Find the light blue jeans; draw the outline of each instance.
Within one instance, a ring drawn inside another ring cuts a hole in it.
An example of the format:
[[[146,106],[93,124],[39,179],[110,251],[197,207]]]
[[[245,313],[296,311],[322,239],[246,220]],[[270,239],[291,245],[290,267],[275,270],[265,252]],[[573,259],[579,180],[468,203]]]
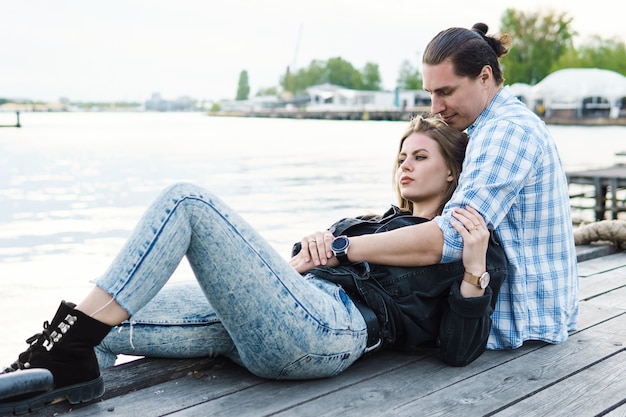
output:
[[[113,366],[117,354],[159,357],[178,357],[227,356],[258,376],[279,379],[303,379],[328,377],[338,374],[363,355],[366,347],[367,333],[364,319],[354,304],[340,287],[309,274],[303,277],[236,213],[213,194],[195,185],[183,183],[168,187],[147,210],[126,244],[105,273],[95,284],[111,295],[132,316],[129,320],[114,328],[96,349],[101,367]],[[165,284],[185,255],[197,279],[197,283]]]

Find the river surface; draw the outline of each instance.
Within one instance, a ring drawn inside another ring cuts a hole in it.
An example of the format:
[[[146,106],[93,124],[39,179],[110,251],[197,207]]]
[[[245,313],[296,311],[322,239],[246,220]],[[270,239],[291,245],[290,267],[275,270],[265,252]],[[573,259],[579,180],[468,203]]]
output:
[[[91,287],[90,281],[102,273],[121,246],[146,207],[165,186],[178,181],[191,181],[214,191],[260,231],[286,259],[292,244],[306,234],[326,227],[338,218],[370,212],[383,212],[394,200],[390,182],[399,137],[405,128],[406,122],[380,122],[234,118],[219,118],[197,113],[21,113],[22,128],[0,128],[0,364],[8,364],[25,348],[24,339],[40,331],[44,320],[50,320],[61,300],[78,302]],[[626,150],[626,127],[550,126],[567,171],[607,166],[621,161],[614,153]],[[177,280],[194,279],[190,269],[184,261],[172,279]],[[13,123],[15,118],[0,114],[0,124]]]

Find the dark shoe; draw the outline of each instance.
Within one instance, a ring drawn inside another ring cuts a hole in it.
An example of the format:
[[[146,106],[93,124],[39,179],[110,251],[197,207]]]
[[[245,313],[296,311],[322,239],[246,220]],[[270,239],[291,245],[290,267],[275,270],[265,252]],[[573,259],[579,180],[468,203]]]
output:
[[[48,393],[54,389],[54,383],[52,373],[46,369],[38,368],[32,369],[0,374],[0,416],[6,416],[12,414],[23,414],[43,407],[45,403],[37,399],[40,395]]]
[[[26,340],[30,345],[28,349],[19,355],[18,360],[1,372],[0,376],[6,381],[11,378],[11,373],[15,373],[15,378],[24,378],[19,373],[25,370],[40,368],[49,370],[52,374],[54,382],[53,389],[42,393],[38,391],[30,394],[16,393],[16,396],[0,400],[0,414],[13,412],[21,413],[40,408],[54,400],[66,398],[71,404],[89,401],[101,397],[104,393],[104,383],[101,377],[94,349],[110,331],[111,327],[94,319],[75,309],[72,303],[62,302],[51,323],[45,322],[43,331]]]

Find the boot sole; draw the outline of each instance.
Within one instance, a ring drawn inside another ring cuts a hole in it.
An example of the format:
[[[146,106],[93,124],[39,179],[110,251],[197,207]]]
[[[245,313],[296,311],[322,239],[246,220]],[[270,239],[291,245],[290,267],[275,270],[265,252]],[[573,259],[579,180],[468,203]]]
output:
[[[50,404],[66,400],[71,404],[76,404],[90,401],[102,397],[105,391],[103,378],[101,376],[90,381],[56,389],[24,398],[11,401],[4,400],[0,401],[0,415],[8,415],[12,414],[17,415],[25,414],[29,412],[39,410]]]
[[[51,391],[54,387],[53,375],[49,370],[41,368],[33,368],[35,369],[19,370],[0,374],[0,404],[4,401],[21,397],[32,396],[39,393]]]

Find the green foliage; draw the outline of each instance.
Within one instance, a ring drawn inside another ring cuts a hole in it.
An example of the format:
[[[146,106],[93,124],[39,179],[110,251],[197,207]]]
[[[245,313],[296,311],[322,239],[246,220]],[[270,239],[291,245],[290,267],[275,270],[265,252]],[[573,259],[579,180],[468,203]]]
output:
[[[409,60],[404,60],[401,65],[397,81],[397,87],[403,90],[422,90],[422,77],[420,72],[418,68],[414,67]]]
[[[381,79],[380,72],[378,64],[368,62],[365,66],[361,73],[362,77],[362,86],[363,90],[376,91],[381,90]]]
[[[352,89],[360,89],[362,84],[361,79],[361,74],[348,62],[339,57],[332,58],[327,61],[323,82],[327,82],[331,84],[337,85]]]
[[[246,70],[244,70],[240,73],[237,92],[236,96],[236,100],[247,100],[249,96],[250,90],[249,82],[248,78],[248,74]]]
[[[270,87],[266,88],[262,88],[257,91],[256,95],[259,96],[279,96],[278,88],[276,87]]]
[[[210,112],[214,112],[212,113],[219,112],[221,109],[221,107],[219,103],[215,102],[211,105]]]
[[[378,65],[373,63],[367,63],[361,72],[351,64],[340,57],[335,57],[326,61],[318,60],[313,60],[308,67],[299,69],[297,73],[293,74],[288,71],[281,81],[281,85],[284,91],[296,94],[301,94],[305,92],[308,87],[321,84],[328,83],[352,89],[361,90],[380,90],[381,79]]]
[[[588,41],[577,48],[570,48],[559,60],[555,69],[572,68],[598,68],[610,70],[626,75],[626,47],[623,41],[617,38],[609,39],[602,39],[600,36],[596,35],[591,37]]]
[[[511,84],[519,82],[533,85],[540,81],[552,71],[558,61],[572,46],[572,39],[575,34],[570,28],[572,20],[565,12],[558,14],[551,12],[544,14],[539,12],[527,13],[513,9],[506,9],[501,21],[501,31],[510,34],[513,38],[510,51],[502,60],[503,69],[507,84]]]

